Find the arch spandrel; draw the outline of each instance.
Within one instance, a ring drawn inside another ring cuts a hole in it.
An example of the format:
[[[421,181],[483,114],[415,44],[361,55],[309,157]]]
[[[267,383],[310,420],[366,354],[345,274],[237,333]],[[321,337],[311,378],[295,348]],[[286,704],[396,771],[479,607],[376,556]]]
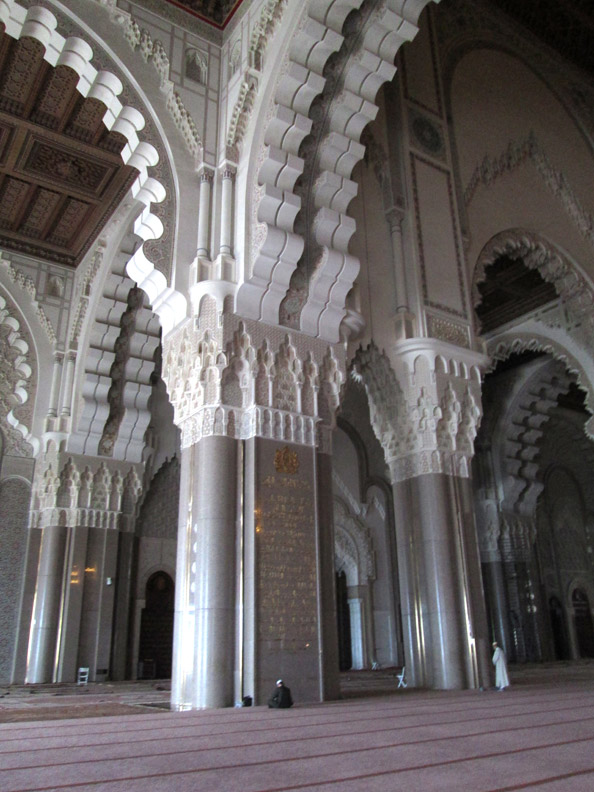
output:
[[[350,178],[354,165],[363,158],[365,147],[358,141],[363,130],[378,111],[373,101],[381,85],[395,75],[394,58],[400,45],[415,36],[418,17],[427,2],[345,3],[327,0],[310,4],[301,22],[297,24],[293,45],[284,57],[279,79],[268,105],[262,106],[263,120],[260,140],[254,142],[257,165],[246,188],[248,206],[246,214],[253,227],[246,248],[246,272],[237,297],[238,313],[278,325],[283,301],[291,294],[291,280],[300,267],[305,267],[307,289],[295,294],[301,331],[331,341],[339,340],[339,327],[346,314],[346,299],[359,269],[359,261],[347,251],[356,223],[346,213],[357,188]],[[297,226],[297,217],[307,206],[309,219]]]

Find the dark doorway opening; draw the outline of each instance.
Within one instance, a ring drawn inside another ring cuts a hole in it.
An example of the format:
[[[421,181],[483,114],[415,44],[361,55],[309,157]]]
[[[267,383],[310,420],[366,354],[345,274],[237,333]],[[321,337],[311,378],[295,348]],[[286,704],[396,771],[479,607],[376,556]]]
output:
[[[145,597],[145,607],[142,611],[140,632],[138,674],[138,678],[153,678],[166,679],[171,677],[173,640],[174,602],[174,584],[172,579],[166,572],[160,571],[153,574],[147,582]]]
[[[594,657],[594,627],[588,598],[585,592],[580,589],[575,589],[572,595],[572,601],[574,616],[574,620],[580,657]]]
[[[562,604],[556,596],[549,599],[549,611],[555,659],[560,660],[569,659],[570,655]]]
[[[344,671],[349,670],[352,666],[351,632],[346,573],[343,571],[336,574],[337,610],[339,655],[339,667],[340,671]]]

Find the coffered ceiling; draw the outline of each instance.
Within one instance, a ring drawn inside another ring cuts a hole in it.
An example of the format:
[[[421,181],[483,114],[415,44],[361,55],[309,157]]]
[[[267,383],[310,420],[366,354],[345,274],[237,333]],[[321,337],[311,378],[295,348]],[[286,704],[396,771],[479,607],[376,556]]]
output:
[[[44,46],[36,40],[24,37],[17,41],[3,32],[0,36],[0,247],[44,258],[73,268],[77,265],[137,175],[136,169],[124,165],[120,155],[126,138],[108,130],[102,120],[107,107],[99,100],[82,97],[76,88],[79,76],[67,66],[51,67],[44,59]]]
[[[230,20],[233,15],[242,3],[242,0],[164,0],[169,4],[177,7],[201,19],[218,28],[223,29]]]

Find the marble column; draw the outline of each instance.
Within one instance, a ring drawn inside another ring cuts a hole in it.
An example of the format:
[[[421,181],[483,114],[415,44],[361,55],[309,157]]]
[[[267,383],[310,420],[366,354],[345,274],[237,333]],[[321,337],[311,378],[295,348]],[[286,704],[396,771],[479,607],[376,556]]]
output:
[[[509,632],[507,593],[501,559],[486,560],[482,565],[486,602],[493,633],[493,640],[497,641],[504,650],[507,656],[511,655],[513,644]]]
[[[317,481],[318,529],[319,564],[318,579],[320,601],[322,677],[321,701],[340,698],[339,657],[337,628],[335,570],[334,561],[334,537],[332,483],[332,458],[330,454],[316,453]]]
[[[394,486],[394,501],[398,570],[398,576],[400,588],[400,601],[404,648],[404,664],[407,670],[407,678],[411,686],[420,687],[428,685],[425,664],[425,630],[423,607],[423,599],[420,586],[419,576],[423,574],[423,561],[418,552],[418,540],[415,536],[418,532],[416,525],[410,480],[397,482]]]
[[[211,172],[204,169],[200,175],[200,191],[199,206],[198,229],[198,242],[197,257],[209,258],[210,217],[211,189],[213,177]]]
[[[76,361],[76,353],[72,352],[68,352],[66,358],[65,377],[64,386],[61,398],[60,415],[66,417],[71,415],[72,393],[74,378],[74,373]]]
[[[457,556],[459,538],[456,534],[456,526],[450,496],[448,477],[442,474],[429,474],[415,477],[411,482],[416,509],[416,516],[420,527],[425,577],[425,605],[431,640],[426,645],[433,689],[457,689],[464,688],[471,684],[467,672],[462,582],[460,578],[459,563]]]
[[[62,352],[56,352],[54,355],[54,361],[48,411],[48,417],[56,417],[58,413],[58,406],[61,382],[64,356]]]
[[[77,526],[67,528],[65,584],[58,652],[58,663],[56,681],[73,682],[76,678],[78,663],[78,656],[82,607],[84,589],[88,534],[89,529],[85,526]]]
[[[194,445],[182,450],[175,617],[172,680],[172,706],[176,709],[231,706],[234,701],[236,563],[237,441],[227,437],[214,436],[204,438]]]
[[[64,570],[64,559],[67,530],[65,526],[51,525],[43,529],[29,643],[26,683],[45,683],[54,681],[58,632],[60,616]]]
[[[491,662],[491,642],[489,634],[483,581],[481,568],[480,555],[475,518],[472,478],[449,477],[458,518],[460,545],[461,572],[464,589],[464,603],[467,638],[470,644],[470,655],[468,669],[470,686],[486,688],[490,685],[492,667]]]
[[[352,667],[355,670],[360,670],[366,668],[365,658],[364,635],[364,628],[362,608],[363,604],[362,599],[357,597],[349,597],[348,602],[350,619],[351,637]]]
[[[232,237],[233,188],[235,175],[233,169],[227,167],[223,170],[222,177],[221,216],[220,241],[220,248],[219,253],[225,255],[231,255],[232,251],[231,243]]]

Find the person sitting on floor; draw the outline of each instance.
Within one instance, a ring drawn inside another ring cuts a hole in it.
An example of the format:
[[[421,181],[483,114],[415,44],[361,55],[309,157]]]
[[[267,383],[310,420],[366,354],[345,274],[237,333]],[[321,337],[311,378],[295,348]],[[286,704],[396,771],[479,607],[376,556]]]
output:
[[[268,708],[290,708],[293,704],[293,702],[290,689],[284,685],[283,680],[279,679],[276,683],[276,688],[273,694],[268,701]]]

